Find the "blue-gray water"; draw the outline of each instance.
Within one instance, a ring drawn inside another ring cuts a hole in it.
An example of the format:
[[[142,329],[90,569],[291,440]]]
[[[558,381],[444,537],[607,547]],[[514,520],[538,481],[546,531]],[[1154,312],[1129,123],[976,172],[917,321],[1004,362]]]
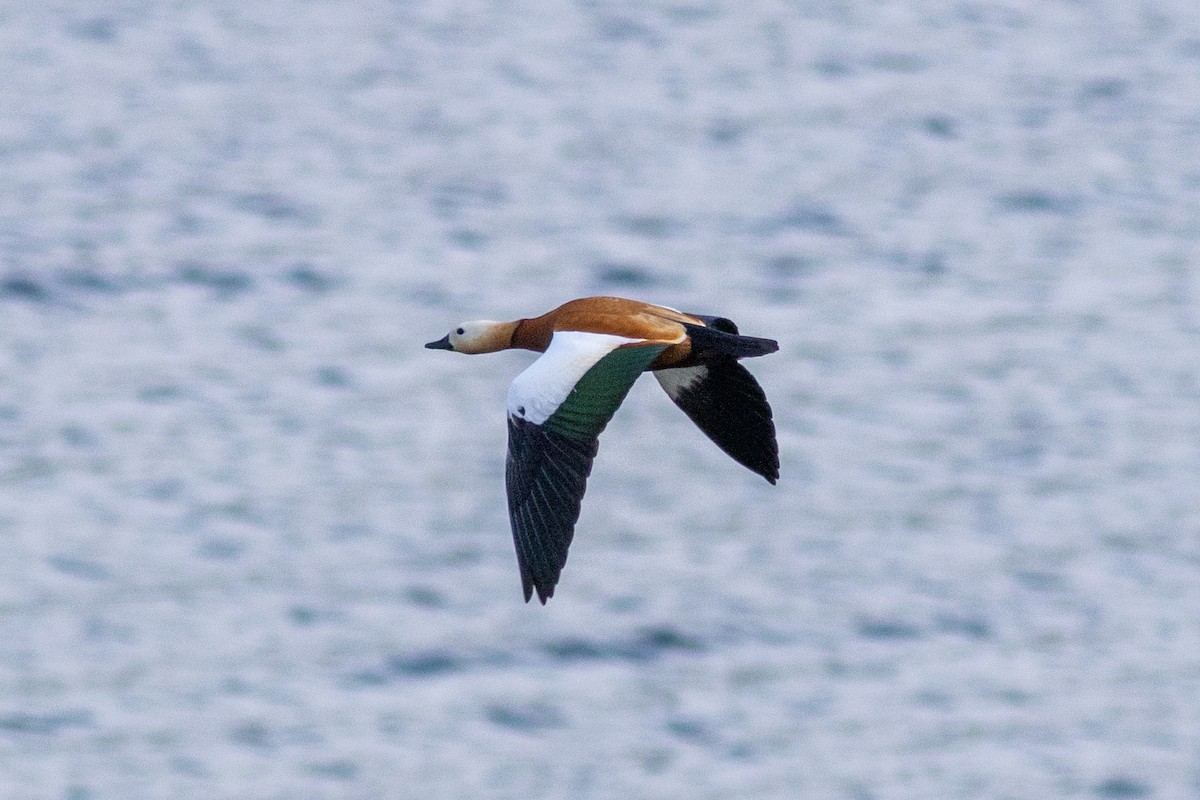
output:
[[[13,800],[427,798],[1197,798],[1200,787],[1200,17],[1193,2],[652,2],[648,3],[118,2],[6,3],[0,13],[0,797]],[[549,606],[523,605],[503,499],[504,395],[529,354],[467,358],[420,348],[462,319],[535,315],[570,297],[615,293],[735,318],[746,332],[780,339],[780,353],[749,363],[775,405],[784,478],[772,488],[719,452],[644,378],[606,431],[563,582]]]

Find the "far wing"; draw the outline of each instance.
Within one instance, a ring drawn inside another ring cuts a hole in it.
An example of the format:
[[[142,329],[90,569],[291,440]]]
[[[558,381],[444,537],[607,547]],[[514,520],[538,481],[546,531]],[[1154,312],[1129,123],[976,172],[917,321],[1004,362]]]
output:
[[[751,374],[732,357],[724,357],[695,366],[657,370],[654,374],[670,398],[710,439],[735,460],[773,484],[779,478],[779,457],[772,411],[763,391]]]
[[[506,464],[506,482],[509,512],[526,602],[530,600],[534,590],[543,604],[552,596],[565,562],[598,443],[597,439],[639,375],[670,344],[659,342],[641,342],[611,335],[576,332],[556,332],[545,354],[515,380],[509,395],[509,443]]]

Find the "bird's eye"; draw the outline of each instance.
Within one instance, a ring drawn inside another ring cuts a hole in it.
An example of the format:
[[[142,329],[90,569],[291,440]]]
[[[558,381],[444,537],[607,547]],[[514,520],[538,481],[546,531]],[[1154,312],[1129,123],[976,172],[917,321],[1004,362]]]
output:
[[[526,410],[524,406],[518,406],[517,411],[519,415],[524,416],[526,412]]]
[[[464,335],[465,331],[464,328],[460,327],[456,329],[455,333],[458,335]]]

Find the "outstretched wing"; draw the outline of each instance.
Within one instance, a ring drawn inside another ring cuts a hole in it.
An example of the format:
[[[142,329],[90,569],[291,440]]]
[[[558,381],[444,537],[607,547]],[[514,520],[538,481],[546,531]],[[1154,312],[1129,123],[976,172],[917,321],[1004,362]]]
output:
[[[696,366],[658,370],[653,373],[668,395],[709,438],[736,461],[775,484],[779,476],[778,449],[772,411],[763,391],[751,374],[731,356],[712,360]]]
[[[639,375],[670,343],[634,340],[605,334],[556,331],[546,352],[513,382],[508,401],[508,454],[506,462],[506,484],[510,518],[526,602],[530,600],[535,589],[543,605],[552,595],[565,562],[601,433]]]

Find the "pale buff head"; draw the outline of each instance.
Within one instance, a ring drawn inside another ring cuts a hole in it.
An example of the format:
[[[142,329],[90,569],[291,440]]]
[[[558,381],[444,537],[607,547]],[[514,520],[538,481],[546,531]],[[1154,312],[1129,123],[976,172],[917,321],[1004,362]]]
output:
[[[479,320],[462,323],[440,340],[424,345],[430,349],[441,349],[470,354],[490,353],[510,348],[516,322],[498,322],[487,320]]]

